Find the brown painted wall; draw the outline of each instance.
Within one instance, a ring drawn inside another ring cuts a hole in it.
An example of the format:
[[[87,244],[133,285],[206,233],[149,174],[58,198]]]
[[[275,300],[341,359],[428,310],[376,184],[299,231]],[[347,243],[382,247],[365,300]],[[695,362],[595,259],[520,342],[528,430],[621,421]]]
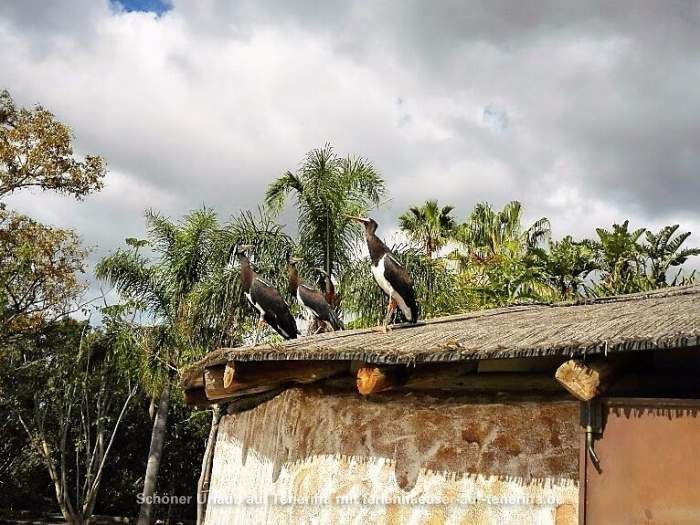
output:
[[[578,404],[571,402],[490,403],[469,398],[442,398],[413,394],[393,394],[365,400],[354,394],[324,394],[313,388],[287,390],[276,398],[249,412],[224,417],[217,443],[207,523],[239,522],[258,523],[527,523],[567,525],[576,523],[578,490]],[[297,505],[278,505],[285,498],[297,498]],[[429,505],[418,504],[420,496],[429,501]]]

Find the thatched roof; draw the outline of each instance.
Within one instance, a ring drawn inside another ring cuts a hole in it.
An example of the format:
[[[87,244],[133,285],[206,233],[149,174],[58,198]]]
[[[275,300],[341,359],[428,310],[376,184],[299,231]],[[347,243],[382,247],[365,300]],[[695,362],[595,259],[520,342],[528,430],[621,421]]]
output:
[[[213,352],[187,370],[183,378],[195,376],[206,367],[233,361],[318,360],[357,360],[371,363],[400,364],[561,355],[565,356],[642,350],[682,348],[700,345],[700,285],[662,289],[657,291],[574,303],[518,306],[473,312],[435,319],[414,326],[398,327],[386,334],[373,329],[362,329],[328,333],[305,337],[275,345],[262,345],[255,347],[223,348]]]

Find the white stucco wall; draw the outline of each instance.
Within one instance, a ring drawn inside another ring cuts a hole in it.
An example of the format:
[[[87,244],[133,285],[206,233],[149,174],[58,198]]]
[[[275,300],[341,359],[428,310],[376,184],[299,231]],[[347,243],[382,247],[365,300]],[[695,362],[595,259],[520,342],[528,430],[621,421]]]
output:
[[[291,389],[252,411],[224,417],[217,442],[206,523],[212,525],[227,524],[455,524],[574,525],[577,521],[578,492],[577,475],[577,405],[573,403],[551,403],[485,404],[459,399],[444,400],[423,396],[387,396],[370,401],[351,394],[323,395],[312,389]]]

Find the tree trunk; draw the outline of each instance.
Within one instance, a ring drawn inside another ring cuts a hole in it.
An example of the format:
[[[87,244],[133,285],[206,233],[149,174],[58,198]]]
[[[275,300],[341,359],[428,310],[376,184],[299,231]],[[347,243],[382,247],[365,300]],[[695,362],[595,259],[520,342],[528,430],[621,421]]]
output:
[[[154,495],[165,437],[167,429],[167,420],[169,405],[170,383],[171,379],[169,377],[161,394],[159,404],[152,431],[147,467],[144,482],[143,497],[138,520],[138,525],[150,525],[153,505],[152,500]]]
[[[197,489],[197,525],[203,525],[206,513],[209,490],[215,445],[218,432],[219,423],[222,415],[220,406],[216,404],[212,406],[212,419],[211,426],[202,463],[202,470],[199,479]]]

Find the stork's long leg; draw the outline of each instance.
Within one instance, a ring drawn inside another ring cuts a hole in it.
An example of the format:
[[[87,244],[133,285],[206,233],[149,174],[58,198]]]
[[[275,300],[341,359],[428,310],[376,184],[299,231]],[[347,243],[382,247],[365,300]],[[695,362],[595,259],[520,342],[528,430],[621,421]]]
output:
[[[387,313],[384,321],[383,328],[384,332],[388,332],[390,330],[389,325],[393,314],[398,305],[396,301],[392,298],[390,298],[387,309]]]
[[[319,324],[318,328],[316,330],[313,335],[315,335],[319,333],[324,333],[330,331],[335,331],[335,330],[330,322],[326,321],[320,321]]]
[[[261,316],[257,321],[255,330],[254,335],[253,347],[257,346],[260,333],[262,329],[262,325],[264,321]]]

